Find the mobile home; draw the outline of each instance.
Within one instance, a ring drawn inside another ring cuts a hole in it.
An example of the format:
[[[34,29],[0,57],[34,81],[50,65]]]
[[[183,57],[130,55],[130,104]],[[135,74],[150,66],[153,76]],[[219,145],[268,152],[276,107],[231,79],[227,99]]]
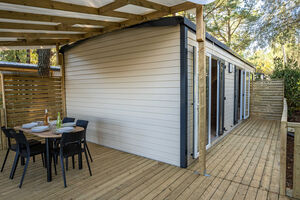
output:
[[[185,168],[198,158],[198,103],[199,94],[198,89],[197,58],[198,44],[196,40],[195,25],[190,21],[181,17],[169,17],[144,23],[64,46],[60,51],[64,54],[67,115],[78,118],[83,118],[90,121],[87,137],[88,141],[167,163]],[[217,138],[227,133],[238,123],[249,116],[250,94],[250,74],[254,72],[254,67],[223,44],[207,33],[205,45],[207,72],[207,115],[202,117],[206,117],[208,125],[207,136],[207,148],[211,147]]]

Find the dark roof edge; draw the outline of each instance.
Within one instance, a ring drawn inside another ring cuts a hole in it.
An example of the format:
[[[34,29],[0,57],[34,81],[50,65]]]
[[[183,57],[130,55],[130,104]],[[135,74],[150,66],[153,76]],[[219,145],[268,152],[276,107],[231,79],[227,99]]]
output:
[[[235,57],[239,59],[250,66],[255,69],[255,66],[247,60],[228,47],[228,46],[218,40],[207,32],[206,33],[206,40],[210,41],[211,42],[222,49],[226,51]],[[183,23],[188,27],[194,32],[196,32],[196,24],[189,20],[190,19],[184,18],[183,19]]]
[[[125,29],[134,28],[150,27],[163,26],[176,26],[179,24],[183,24],[188,27],[188,28],[194,32],[196,32],[196,24],[186,18],[179,16],[175,16],[173,17],[166,17],[155,20],[150,21],[135,25],[132,26]],[[239,59],[250,66],[255,69],[255,66],[251,63],[241,56],[239,55],[227,46],[208,33],[206,31],[206,39],[235,57]],[[91,38],[85,38],[87,39],[80,40],[71,44],[64,45],[60,50],[61,54],[84,42],[90,39]],[[94,37],[98,37],[100,36],[96,36]]]
[[[33,64],[21,63],[14,62],[10,62],[0,61],[0,69],[1,71],[1,67],[9,67],[13,68],[28,69],[37,69],[37,65]],[[50,66],[50,70],[55,71],[60,71],[60,67],[58,66]]]

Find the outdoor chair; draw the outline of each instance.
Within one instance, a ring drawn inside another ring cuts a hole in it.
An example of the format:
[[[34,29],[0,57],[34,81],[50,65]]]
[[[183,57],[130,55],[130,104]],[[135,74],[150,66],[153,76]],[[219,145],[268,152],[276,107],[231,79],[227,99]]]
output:
[[[17,133],[16,132],[14,129],[10,129],[6,128],[3,126],[1,129],[6,137],[7,138],[8,146],[6,154],[1,168],[1,172],[3,172],[8,156],[10,151],[12,151],[16,152],[17,148],[17,144],[12,144],[12,139],[15,139],[13,135]],[[28,141],[29,145],[32,146],[41,144],[41,142],[37,140],[31,139],[29,140]],[[42,159],[44,159],[43,156]]]
[[[10,174],[10,178],[13,179],[18,163],[20,157],[26,159],[26,163],[25,164],[24,169],[21,180],[19,186],[19,188],[21,188],[26,172],[27,168],[29,163],[30,157],[41,154],[43,156],[44,153],[45,155],[45,145],[41,143],[33,146],[30,146],[24,134],[20,130],[20,133],[14,133],[13,135],[17,143],[17,146],[16,153],[12,169]],[[44,164],[44,159],[43,162]]]
[[[65,117],[64,117],[62,121],[62,123],[66,123],[75,122],[75,118]]]
[[[57,163],[57,157],[59,153],[57,151],[58,147],[57,149],[60,139],[54,139],[54,148],[53,146],[54,151],[52,153],[53,155],[54,163],[58,164]],[[64,123],[68,123],[75,122],[75,118],[68,117],[64,117],[62,121],[62,125]],[[57,174],[56,169],[56,165],[55,168],[55,174]],[[74,169],[74,166],[73,167]]]
[[[84,142],[84,147],[82,147],[82,141],[84,138],[85,131],[80,131],[82,132],[70,133],[63,133],[62,136],[60,143],[60,147],[59,152],[63,179],[64,183],[64,187],[67,187],[66,180],[65,170],[64,165],[64,158],[73,157],[78,154],[79,161],[79,165],[82,165],[82,152],[84,152],[86,160],[89,170],[90,176],[92,176],[92,174],[87,154],[85,144]]]
[[[89,157],[92,163],[93,161],[93,160],[89,149],[86,141],[86,133],[87,127],[89,122],[85,120],[77,120],[76,125],[77,126],[84,128],[84,137],[82,141],[82,143],[86,144],[84,145],[88,153]]]

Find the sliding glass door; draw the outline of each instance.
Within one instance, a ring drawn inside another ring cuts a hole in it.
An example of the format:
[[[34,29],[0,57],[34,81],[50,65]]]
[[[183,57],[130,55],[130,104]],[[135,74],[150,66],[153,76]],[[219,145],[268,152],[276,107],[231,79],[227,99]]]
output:
[[[238,122],[240,118],[239,116],[240,116],[239,108],[240,104],[240,71],[234,64],[234,117],[233,122],[235,126]]]
[[[241,77],[240,80],[240,120],[244,119],[244,99],[245,83],[244,85],[245,81],[244,83],[245,77],[245,72],[244,70],[240,70]]]
[[[223,61],[207,53],[206,58],[206,81],[207,85],[206,90],[206,96],[207,110],[206,114],[207,120],[207,136],[206,147],[209,148],[211,144],[218,136],[223,134],[224,126],[224,102],[225,80],[225,65]]]
[[[241,96],[240,113],[240,119],[246,119],[249,117],[250,109],[250,73],[249,71],[241,70],[241,92]]]
[[[207,135],[206,148],[209,148],[211,145],[211,64],[212,66],[211,60],[211,56],[212,55],[208,54],[206,56],[206,103],[207,107],[206,111],[207,127]]]
[[[218,82],[217,99],[218,99],[217,106],[217,136],[219,136],[223,134],[224,130],[224,109],[225,91],[225,66],[224,61],[218,60]]]
[[[245,80],[244,86],[245,84],[244,95],[244,103],[245,101],[244,108],[244,119],[247,119],[249,117],[250,109],[250,73],[249,71],[245,71],[245,76],[244,80]]]

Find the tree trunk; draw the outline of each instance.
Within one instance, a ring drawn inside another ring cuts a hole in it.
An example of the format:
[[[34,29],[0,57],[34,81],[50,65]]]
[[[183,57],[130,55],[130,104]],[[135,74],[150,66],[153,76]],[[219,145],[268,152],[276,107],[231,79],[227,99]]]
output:
[[[31,63],[31,59],[30,56],[31,52],[30,49],[27,49],[26,52],[27,57],[26,61],[29,65]]]
[[[281,45],[282,49],[283,56],[283,60],[284,68],[286,66],[287,62],[287,58],[285,48],[283,44]]]
[[[15,50],[16,63],[17,61],[19,63],[20,62],[19,51],[20,50]]]
[[[231,44],[231,22],[230,18],[231,16],[231,12],[228,8],[227,12],[228,16],[227,27],[227,44],[229,47],[233,46]]]
[[[38,58],[38,72],[40,76],[45,77],[49,77],[50,75],[50,49],[39,49],[37,50]]]

